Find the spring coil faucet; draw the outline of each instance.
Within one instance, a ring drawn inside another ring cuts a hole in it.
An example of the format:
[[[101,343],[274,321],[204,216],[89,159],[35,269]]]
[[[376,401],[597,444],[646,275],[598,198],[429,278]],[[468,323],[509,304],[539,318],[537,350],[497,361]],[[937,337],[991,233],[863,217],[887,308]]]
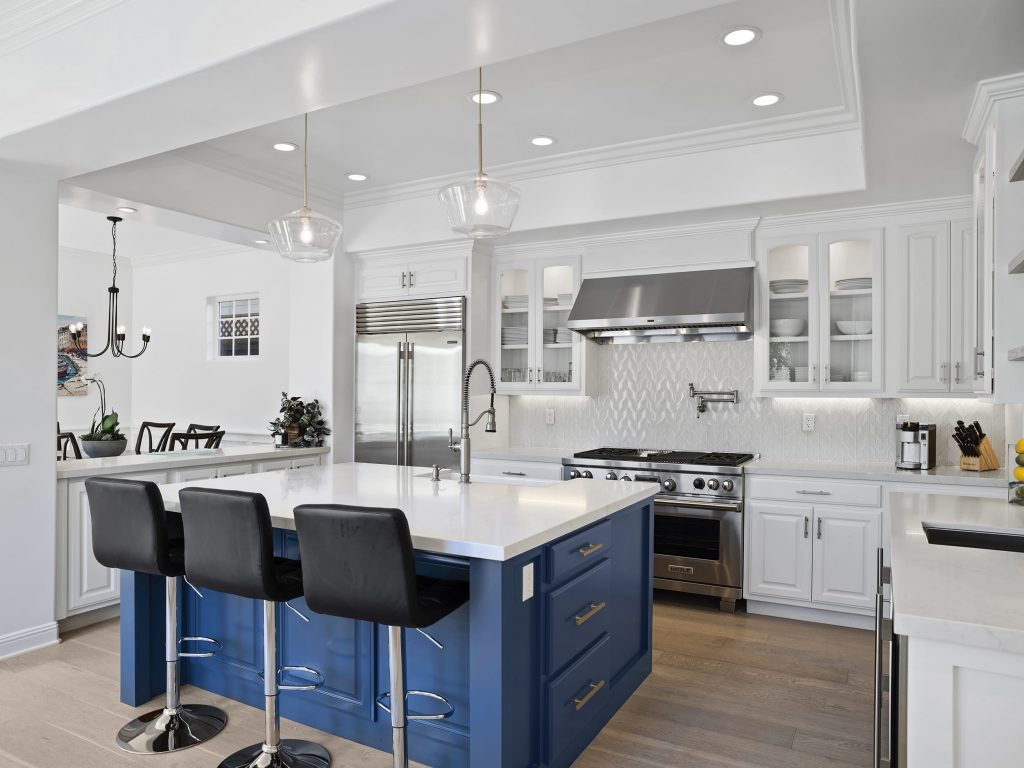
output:
[[[470,483],[470,465],[471,461],[470,438],[470,428],[475,425],[486,415],[485,432],[496,433],[494,397],[497,391],[492,366],[483,358],[472,361],[466,369],[463,380],[461,410],[461,427],[460,440],[457,444],[454,440],[453,430],[449,427],[449,449],[460,454],[460,483]],[[479,414],[474,420],[470,422],[469,413],[470,383],[472,373],[478,365],[485,366],[490,379],[490,406]]]

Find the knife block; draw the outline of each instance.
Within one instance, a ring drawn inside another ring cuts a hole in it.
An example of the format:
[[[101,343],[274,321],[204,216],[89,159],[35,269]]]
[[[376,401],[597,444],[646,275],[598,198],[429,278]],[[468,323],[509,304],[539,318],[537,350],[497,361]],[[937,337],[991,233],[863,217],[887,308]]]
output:
[[[980,456],[961,456],[960,461],[960,469],[968,471],[986,471],[999,469],[1001,465],[997,455],[992,447],[988,437],[986,435],[981,441],[978,447]]]

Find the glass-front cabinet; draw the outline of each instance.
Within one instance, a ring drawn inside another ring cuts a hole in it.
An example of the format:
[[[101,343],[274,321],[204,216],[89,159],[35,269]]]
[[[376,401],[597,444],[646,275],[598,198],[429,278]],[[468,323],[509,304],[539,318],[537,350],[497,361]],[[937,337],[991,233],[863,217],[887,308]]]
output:
[[[566,257],[557,259],[498,261],[496,265],[496,347],[498,390],[504,393],[548,392],[579,393],[581,389],[581,372],[582,338],[568,329],[567,320],[580,283],[580,257]]]
[[[878,392],[883,387],[881,331],[882,290],[882,238],[880,230],[855,231],[763,238],[759,245],[759,270],[761,282],[762,327],[759,333],[759,389],[770,392]]]

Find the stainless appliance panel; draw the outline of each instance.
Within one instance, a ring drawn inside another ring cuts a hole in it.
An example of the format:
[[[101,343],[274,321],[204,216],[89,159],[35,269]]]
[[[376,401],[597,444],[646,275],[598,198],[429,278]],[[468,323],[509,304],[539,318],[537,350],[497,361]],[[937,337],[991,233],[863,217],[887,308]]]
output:
[[[409,360],[408,419],[409,431],[407,463],[417,466],[433,466],[456,468],[459,463],[459,456],[448,448],[448,428],[457,427],[460,422],[460,400],[464,362],[463,331],[408,333]]]
[[[406,333],[363,335],[357,337],[356,352],[356,386],[354,459],[359,462],[394,464],[401,453],[403,420],[401,404],[402,356]]]
[[[696,500],[654,497],[654,577],[662,579],[673,579],[739,589],[742,584],[742,552],[743,518],[740,504],[723,504]]]

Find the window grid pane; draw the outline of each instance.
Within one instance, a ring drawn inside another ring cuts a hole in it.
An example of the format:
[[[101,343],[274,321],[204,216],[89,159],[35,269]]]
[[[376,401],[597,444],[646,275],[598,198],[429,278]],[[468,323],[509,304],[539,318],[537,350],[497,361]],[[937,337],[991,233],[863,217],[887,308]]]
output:
[[[222,357],[259,356],[259,340],[260,322],[259,313],[260,301],[257,297],[249,299],[218,300],[217,334],[218,346],[218,355]]]

